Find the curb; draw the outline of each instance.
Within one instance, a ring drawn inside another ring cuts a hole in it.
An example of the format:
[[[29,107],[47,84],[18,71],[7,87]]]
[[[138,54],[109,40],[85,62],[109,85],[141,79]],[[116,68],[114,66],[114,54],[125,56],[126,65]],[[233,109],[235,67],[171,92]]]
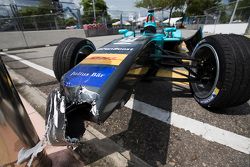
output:
[[[6,65],[5,65],[8,71],[15,86],[18,91],[31,105],[44,119],[45,117],[45,112],[44,112],[46,108],[46,101],[47,95],[46,95],[38,89],[34,87],[31,87],[32,84],[22,76],[21,75],[17,73]]]
[[[98,159],[89,156],[87,162],[86,166],[117,166],[121,167],[130,166],[137,166],[150,167],[150,165],[129,151],[123,148],[113,141],[92,127],[89,124],[87,128],[86,126],[86,131],[83,137],[83,144],[80,149],[76,149],[76,152],[84,155],[85,156],[92,155],[93,154],[100,158]],[[22,96],[42,117],[44,119],[45,115],[46,101],[46,95],[42,92],[36,88],[29,86],[31,83],[25,79],[25,78],[8,67],[7,68],[8,70],[17,90]],[[87,157],[83,157],[79,156],[83,159]],[[25,107],[26,108],[27,104]]]

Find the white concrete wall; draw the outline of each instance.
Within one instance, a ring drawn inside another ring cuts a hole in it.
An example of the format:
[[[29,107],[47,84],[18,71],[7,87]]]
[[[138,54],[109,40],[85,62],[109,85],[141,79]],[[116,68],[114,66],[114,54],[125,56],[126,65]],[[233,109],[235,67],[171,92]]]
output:
[[[84,30],[77,30],[73,29],[75,30],[55,30],[35,31],[26,31],[22,32],[18,31],[14,32],[0,32],[0,49],[7,49],[18,48],[33,47],[38,46],[51,45],[58,44],[63,40],[70,37],[75,37],[86,38],[86,36]]]
[[[229,34],[231,33],[243,35],[245,33],[248,26],[248,23],[236,23],[238,24],[234,23],[236,24],[220,24],[208,25],[204,25],[203,27],[203,31],[204,33],[208,33],[221,34],[219,33],[225,34]]]
[[[16,48],[24,47],[28,46],[27,45],[25,41],[22,33],[20,32],[0,32],[0,49]]]

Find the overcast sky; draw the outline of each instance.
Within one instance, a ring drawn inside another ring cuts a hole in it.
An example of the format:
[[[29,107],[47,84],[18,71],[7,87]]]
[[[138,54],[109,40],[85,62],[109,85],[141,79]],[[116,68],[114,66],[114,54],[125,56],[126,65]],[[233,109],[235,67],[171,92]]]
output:
[[[104,0],[106,3],[109,9],[110,10],[114,10],[129,11],[133,11],[137,12],[141,11],[145,11],[145,9],[140,8],[140,9],[135,7],[135,2],[138,0]],[[0,4],[9,4],[9,3],[14,1],[19,5],[31,5],[38,4],[36,3],[40,0],[0,0]],[[73,2],[78,5],[80,2],[80,0],[59,0],[62,2]]]
[[[113,16],[117,14],[111,11],[113,11],[114,10],[135,12],[139,12],[142,14],[140,15],[145,15],[147,10],[142,8],[136,8],[135,6],[135,2],[138,0],[104,0],[106,3],[110,12]],[[72,1],[76,3],[77,4],[79,4],[80,0],[59,0],[62,2],[72,2]],[[127,13],[129,12],[124,12]]]
[[[134,11],[136,10],[137,12],[138,8],[134,7],[136,6],[134,5],[137,0],[103,0],[105,1],[107,5],[110,10],[117,10],[130,11]],[[59,0],[62,2],[72,2],[72,1],[76,3],[77,4],[81,1],[79,0]]]
[[[109,14],[114,18],[120,18],[120,13],[122,13],[117,11],[123,11],[123,17],[128,17],[128,16],[136,14],[136,16],[142,16],[140,17],[146,16],[147,12],[147,10],[142,8],[136,8],[135,6],[135,2],[139,0],[103,0],[105,1],[107,5],[109,10]],[[0,4],[5,4],[7,5],[11,3],[9,2],[16,2],[16,4],[26,6],[38,5],[39,0],[0,0]],[[60,0],[60,2],[73,2],[75,5],[66,4],[64,3],[64,7],[67,6],[68,6],[72,9],[79,8],[80,6],[79,4],[81,0]],[[166,11],[163,14],[163,16],[161,12],[154,13],[158,19],[162,19],[162,15],[164,18],[168,17],[169,13],[170,12]],[[0,7],[0,14],[4,15],[8,13],[8,11],[2,9],[5,9],[2,7]],[[224,3],[226,3],[229,1],[227,0],[223,0]],[[80,9],[81,13],[84,10]]]
[[[110,10],[116,10],[131,11],[138,11],[139,9],[135,7],[135,4],[136,0],[105,0]]]
[[[145,16],[147,12],[147,10],[142,8],[136,8],[135,6],[135,2],[138,0],[104,0],[106,3],[110,12],[110,14],[114,17],[118,17],[120,16],[119,12],[114,12],[114,10],[123,11],[123,16],[128,15],[130,14],[128,13],[135,12],[140,13],[141,16]],[[17,5],[30,6],[38,4],[39,0],[0,0],[0,4],[10,4],[10,2],[16,2]],[[60,2],[73,2],[77,5],[76,6],[72,5],[66,5],[69,6],[71,8],[75,8],[80,7],[79,4],[81,0],[60,0]]]

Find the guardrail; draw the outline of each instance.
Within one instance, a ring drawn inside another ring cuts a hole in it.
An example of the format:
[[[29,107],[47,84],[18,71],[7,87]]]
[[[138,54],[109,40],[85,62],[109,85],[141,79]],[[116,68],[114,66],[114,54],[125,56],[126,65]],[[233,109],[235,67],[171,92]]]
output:
[[[0,48],[1,50],[6,49],[11,49],[36,47],[48,45],[54,45],[58,44],[63,40],[66,38],[73,37],[77,37],[86,38],[85,32],[86,31],[77,29],[72,29],[74,30],[54,30],[34,31],[24,31],[4,32],[0,32]]]
[[[248,23],[237,23],[233,24],[192,24],[186,25],[186,28],[190,30],[198,30],[200,26],[201,27],[202,27],[204,33],[209,33],[218,34],[222,33],[223,34],[228,34],[232,33],[242,35],[250,35],[250,24]]]
[[[208,25],[204,25],[203,28],[203,32],[208,33],[220,34],[220,33],[224,34],[228,34],[232,33],[236,34],[243,35],[247,32],[248,23],[237,23],[233,24],[220,24]]]

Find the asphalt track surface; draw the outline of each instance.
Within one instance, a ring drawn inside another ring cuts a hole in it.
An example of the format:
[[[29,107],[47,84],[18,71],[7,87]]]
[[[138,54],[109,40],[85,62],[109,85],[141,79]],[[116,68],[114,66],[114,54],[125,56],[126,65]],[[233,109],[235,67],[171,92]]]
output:
[[[115,111],[105,123],[101,125],[90,123],[97,130],[121,146],[130,151],[149,164],[153,166],[220,166],[245,167],[250,166],[250,102],[244,104],[240,106],[217,111],[209,111],[199,106],[192,97],[187,86],[182,84],[159,81],[151,82],[140,82],[135,88],[134,94],[126,106],[119,110]],[[25,78],[32,84],[28,86],[36,88],[48,95],[51,90],[58,87],[58,83],[54,77],[50,75],[52,68],[52,63],[53,53],[56,47],[52,46],[48,47],[9,51],[2,57],[6,65]],[[94,42],[97,48],[114,39],[120,36],[90,37],[89,39]]]

